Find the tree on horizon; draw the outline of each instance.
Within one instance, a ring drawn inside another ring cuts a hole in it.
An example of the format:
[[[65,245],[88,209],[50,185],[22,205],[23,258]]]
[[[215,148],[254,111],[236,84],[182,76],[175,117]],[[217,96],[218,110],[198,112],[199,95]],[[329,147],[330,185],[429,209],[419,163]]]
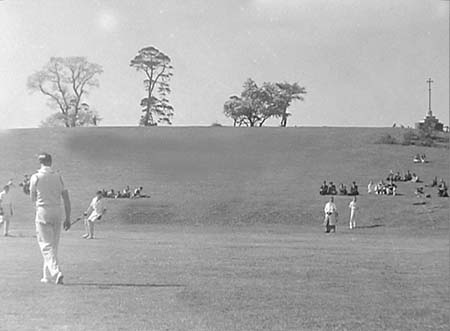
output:
[[[286,111],[293,100],[303,100],[302,94],[306,94],[306,89],[300,86],[296,83],[291,84],[286,82],[280,83],[265,82],[259,87],[253,79],[249,78],[243,83],[243,90],[239,96],[235,95],[231,96],[224,104],[224,112],[225,116],[232,118],[234,126],[262,127],[269,118],[281,118],[280,126],[286,127],[287,123],[287,119],[291,114]]]
[[[97,112],[91,111],[85,100],[91,88],[95,87],[99,87],[97,76],[104,72],[100,65],[94,63],[88,62],[85,57],[51,57],[49,61],[41,70],[37,71],[28,77],[27,87],[32,92],[39,92],[48,97],[48,105],[54,109],[59,110],[42,122],[42,125],[49,126],[61,126],[68,127],[84,126],[94,124],[95,120],[98,116]]]
[[[174,112],[173,106],[169,103],[168,96],[171,91],[169,83],[170,79],[173,75],[171,62],[171,58],[153,46],[149,46],[139,50],[136,56],[131,60],[130,65],[138,71],[142,71],[145,75],[144,86],[147,93],[146,97],[141,100],[140,104],[143,113],[140,119],[139,124],[143,126],[155,126],[159,123],[173,124],[170,122]]]

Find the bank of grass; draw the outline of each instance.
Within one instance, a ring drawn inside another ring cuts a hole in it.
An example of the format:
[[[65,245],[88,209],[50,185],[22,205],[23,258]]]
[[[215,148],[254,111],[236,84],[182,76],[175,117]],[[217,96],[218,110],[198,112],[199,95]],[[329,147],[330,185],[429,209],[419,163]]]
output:
[[[389,197],[371,197],[364,194],[369,180],[376,182],[387,177],[390,170],[415,172],[427,185],[436,176],[449,182],[447,150],[413,146],[387,145],[373,144],[375,138],[385,133],[394,133],[396,129],[380,128],[251,128],[197,128],[91,128],[40,130],[14,130],[0,134],[0,151],[4,156],[0,172],[0,178],[21,180],[24,173],[33,173],[37,167],[35,156],[38,150],[46,150],[54,154],[54,166],[62,172],[72,197],[74,215],[82,212],[97,189],[123,189],[127,184],[132,188],[143,185],[145,192],[153,198],[136,201],[124,200],[107,200],[111,221],[120,224],[246,224],[317,224],[322,217],[322,210],[327,198],[318,194],[319,185],[325,180],[348,185],[353,181],[357,182],[363,195],[359,201],[362,209],[366,211],[361,221],[368,225],[384,222],[386,226],[402,226],[414,222],[421,223],[424,217],[415,212],[423,207],[414,206],[416,184],[400,182],[398,192],[402,195],[393,199]],[[432,196],[426,206],[440,225],[446,226],[445,200],[439,199],[434,189],[425,188]],[[32,218],[33,211],[26,196],[16,189],[17,214],[21,215],[20,222]],[[337,196],[337,204],[343,215],[347,215],[349,198]],[[428,164],[415,164],[411,161],[416,153],[427,154]]]
[[[54,155],[55,167],[61,170],[71,194],[74,217],[85,210],[91,197],[98,188],[122,188],[127,185],[142,186],[151,199],[106,201],[108,212],[105,222],[98,225],[97,240],[81,240],[81,223],[63,235],[60,255],[66,275],[66,287],[40,285],[41,259],[33,233],[33,210],[27,198],[17,188],[13,190],[16,211],[11,228],[12,237],[0,239],[1,290],[0,303],[1,329],[106,330],[447,330],[449,326],[448,199],[439,198],[433,189],[425,188],[433,197],[420,199],[414,196],[415,183],[399,183],[398,197],[366,195],[367,181],[384,179],[391,170],[416,172],[427,184],[436,176],[449,180],[447,152],[442,149],[408,146],[373,144],[374,138],[392,129],[339,128],[245,129],[221,128],[100,128],[67,130],[14,130],[0,134],[0,151],[4,157],[0,170],[0,178],[17,180],[36,169],[35,151],[46,150]],[[327,236],[321,231],[322,210],[327,198],[317,194],[322,180],[347,183],[354,180],[361,186],[359,228],[354,232],[346,228],[350,197],[336,196],[340,217],[337,234]],[[426,153],[429,164],[414,164],[411,159],[418,153]]]

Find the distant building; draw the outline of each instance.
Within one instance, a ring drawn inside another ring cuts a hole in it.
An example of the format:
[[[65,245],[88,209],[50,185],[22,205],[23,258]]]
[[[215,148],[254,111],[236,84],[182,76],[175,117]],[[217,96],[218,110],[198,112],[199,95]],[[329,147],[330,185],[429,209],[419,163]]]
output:
[[[431,130],[440,131],[444,131],[444,125],[433,115],[431,110],[429,110],[426,117],[425,116],[424,120],[415,124],[415,128],[418,129]]]

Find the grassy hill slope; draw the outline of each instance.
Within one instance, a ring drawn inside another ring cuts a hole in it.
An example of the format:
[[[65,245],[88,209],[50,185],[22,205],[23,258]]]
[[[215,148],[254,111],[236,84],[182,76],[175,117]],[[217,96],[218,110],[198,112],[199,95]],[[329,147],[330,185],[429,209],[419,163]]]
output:
[[[448,149],[374,144],[378,137],[386,133],[398,135],[401,129],[379,128],[185,128],[98,128],[54,129],[17,129],[0,133],[2,162],[0,166],[0,180],[6,181],[13,177],[18,184],[25,173],[33,173],[38,167],[35,155],[40,151],[46,151],[54,155],[54,167],[62,172],[72,197],[74,217],[86,208],[96,189],[122,189],[129,184],[131,188],[142,186],[151,199],[131,200],[108,200],[109,221],[119,224],[149,224],[162,223],[240,225],[267,223],[314,225],[319,226],[322,220],[322,210],[327,198],[318,195],[318,188],[323,180],[349,185],[355,179],[361,191],[360,205],[362,210],[360,224],[366,226],[382,225],[394,228],[405,227],[414,232],[448,229],[448,199],[437,198],[436,190],[427,189],[433,195],[424,206],[413,205],[417,200],[413,193],[417,184],[400,182],[398,197],[368,196],[366,188],[369,180],[379,181],[387,176],[390,170],[416,172],[428,185],[435,175],[449,182]],[[17,207],[16,222],[29,222],[33,213],[32,207],[23,193],[16,189],[14,193]],[[349,197],[337,196],[336,201],[343,220],[347,221]],[[431,162],[427,164],[413,164],[412,159],[416,153],[425,153]]]

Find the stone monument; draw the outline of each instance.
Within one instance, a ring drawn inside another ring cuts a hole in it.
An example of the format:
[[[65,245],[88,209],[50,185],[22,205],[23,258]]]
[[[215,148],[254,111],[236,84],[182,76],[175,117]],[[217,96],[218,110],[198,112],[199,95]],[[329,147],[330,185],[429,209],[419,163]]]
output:
[[[415,126],[416,129],[432,130],[437,131],[444,131],[444,126],[433,114],[431,108],[431,83],[434,83],[433,82],[430,77],[426,82],[428,83],[429,87],[429,105],[427,114],[423,121],[416,123]]]

